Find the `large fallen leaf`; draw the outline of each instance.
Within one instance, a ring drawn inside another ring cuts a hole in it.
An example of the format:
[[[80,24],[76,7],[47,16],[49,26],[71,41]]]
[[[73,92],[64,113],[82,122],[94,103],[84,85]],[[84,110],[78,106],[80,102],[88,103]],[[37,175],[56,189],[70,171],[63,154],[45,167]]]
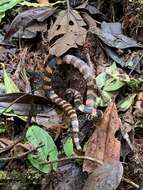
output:
[[[118,186],[121,180],[123,173],[123,167],[121,163],[122,162],[116,161],[112,161],[112,162],[107,164],[107,163],[102,166],[98,167],[93,173],[91,173],[85,183],[83,190],[115,190]]]
[[[26,137],[29,143],[34,145],[34,147],[38,147],[42,145],[44,145],[40,148],[37,148],[37,152],[39,152],[35,155],[33,154],[29,154],[28,157],[29,160],[32,165],[39,170],[45,173],[49,173],[52,170],[56,170],[57,168],[57,163],[49,165],[47,164],[43,164],[43,162],[48,160],[50,161],[57,160],[58,158],[58,153],[57,148],[51,136],[46,131],[39,127],[35,125],[33,125],[33,126],[29,128],[26,134]]]
[[[140,45],[134,40],[122,34],[121,25],[120,23],[110,23],[102,22],[101,27],[101,29],[96,27],[91,27],[90,31],[95,34],[107,45],[111,47],[122,49],[124,49],[134,47],[140,47]]]
[[[113,160],[119,160],[120,156],[120,142],[115,138],[115,134],[118,129],[119,129],[120,125],[119,119],[116,106],[113,102],[111,102],[105,111],[102,120],[97,123],[96,128],[93,134],[89,140],[85,156],[88,156],[94,158],[103,162],[110,162]],[[93,163],[93,162],[86,160],[83,165],[83,170],[88,172],[92,172],[98,166]]]
[[[37,22],[39,22],[37,23],[42,22],[49,17],[55,12],[55,9],[44,7],[39,7],[41,8],[37,8],[29,9],[18,14],[14,19],[11,24],[5,37],[6,38],[10,38],[14,34],[21,29],[23,30],[30,25],[30,27],[33,23]]]
[[[39,96],[23,93],[10,93],[6,94],[0,95],[0,110],[5,109],[9,106],[10,106],[10,110],[13,110],[15,114],[22,115],[29,115],[29,112],[31,109],[32,102],[33,104],[34,109],[33,111],[33,115],[39,113],[41,113],[48,112],[50,108],[51,110],[52,103],[51,105],[49,99],[45,98],[46,97]],[[7,110],[8,112],[9,110],[9,109]]]
[[[59,37],[57,40],[52,43],[51,44],[50,51],[49,49],[50,54],[55,55],[58,57],[65,53],[65,52],[71,48],[77,48],[77,44],[78,45],[82,46],[84,44],[86,35],[87,32],[85,28],[86,24],[83,20],[81,16],[76,11],[71,9],[72,10],[62,11],[60,12],[54,24],[49,30],[49,41],[50,41],[58,37]]]

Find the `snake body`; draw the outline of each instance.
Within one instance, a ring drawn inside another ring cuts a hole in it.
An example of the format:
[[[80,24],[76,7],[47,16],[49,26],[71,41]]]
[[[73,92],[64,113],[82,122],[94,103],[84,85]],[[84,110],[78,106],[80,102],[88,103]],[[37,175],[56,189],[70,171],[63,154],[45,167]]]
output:
[[[95,107],[95,101],[96,97],[95,90],[94,73],[92,69],[87,65],[87,63],[73,55],[66,55],[61,58],[54,58],[47,64],[43,73],[43,79],[44,83],[43,88],[45,92],[48,92],[48,95],[52,102],[53,102],[57,105],[60,106],[70,119],[71,121],[72,130],[73,134],[73,139],[77,150],[81,150],[81,146],[80,146],[78,134],[79,132],[79,124],[76,112],[76,108],[82,112],[89,113],[95,117],[97,117],[100,115],[100,111],[98,111]],[[87,96],[86,103],[84,106],[80,93],[72,89],[71,91],[74,93],[74,100],[75,106],[75,110],[70,103],[65,100],[64,100],[58,96],[52,88],[51,84],[51,80],[53,72],[53,69],[62,63],[65,64],[70,64],[79,70],[83,77],[86,81],[87,87]]]

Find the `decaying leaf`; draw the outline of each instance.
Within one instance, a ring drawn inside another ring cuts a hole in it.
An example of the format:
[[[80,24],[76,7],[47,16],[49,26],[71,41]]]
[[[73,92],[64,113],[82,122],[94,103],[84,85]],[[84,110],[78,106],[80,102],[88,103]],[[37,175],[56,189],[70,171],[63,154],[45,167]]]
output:
[[[121,24],[119,23],[110,23],[102,22],[101,27],[101,29],[96,27],[91,27],[90,31],[93,33],[94,33],[107,45],[111,47],[122,49],[124,49],[132,47],[140,47],[140,45],[134,40],[122,34],[121,28]]]
[[[108,45],[104,45],[105,49],[106,52],[109,57],[118,64],[122,67],[126,67],[132,70],[135,70],[136,72],[140,72],[140,61],[139,50],[137,53],[133,52],[130,57],[126,60],[125,57],[121,56],[120,56],[116,53],[115,49],[112,48],[107,46]]]
[[[80,10],[86,12],[87,12],[91,15],[95,17],[96,17],[97,20],[104,21],[108,21],[107,17],[102,13],[94,6],[89,4],[88,0],[87,2],[86,0],[84,3],[76,7],[76,10]]]
[[[50,54],[55,55],[58,57],[65,53],[65,52],[71,48],[77,48],[77,45],[81,46],[84,44],[86,35],[87,32],[85,28],[86,24],[83,20],[81,16],[79,15],[77,11],[70,9],[72,10],[62,11],[60,12],[53,26],[50,28],[49,33],[49,41],[53,40],[58,37],[59,37],[55,42],[51,43],[50,52]]]
[[[102,120],[97,123],[96,128],[93,134],[89,140],[87,148],[85,155],[96,159],[101,161],[107,163],[113,160],[119,160],[120,156],[120,142],[115,138],[115,134],[117,130],[118,130],[120,126],[119,117],[117,111],[117,109],[115,103],[111,102],[107,108],[105,112]],[[85,171],[90,172],[94,171],[97,166],[93,162],[86,160],[85,162],[84,160],[83,169]]]
[[[45,7],[41,7],[39,8],[35,8],[24,11],[20,13],[16,16],[12,22],[6,35],[5,38],[8,39],[13,36],[16,32],[20,30],[24,30],[26,27],[30,26],[34,23],[36,22],[34,21],[41,22],[42,22],[49,17],[55,12],[55,9]]]
[[[23,93],[9,93],[11,94],[6,94],[0,95],[0,109],[6,109],[9,105],[10,107],[10,109],[14,110],[14,113],[21,115],[29,115],[29,111],[31,110],[31,105],[33,101],[34,110],[33,114],[36,113],[48,112],[51,108],[50,101],[48,99],[41,96],[39,96]]]
[[[94,172],[90,174],[88,178],[85,183],[83,190],[115,190],[118,186],[121,180],[123,173],[123,167],[121,163],[122,162],[116,161],[114,160],[113,162],[107,163],[102,166],[101,166],[94,170]]]

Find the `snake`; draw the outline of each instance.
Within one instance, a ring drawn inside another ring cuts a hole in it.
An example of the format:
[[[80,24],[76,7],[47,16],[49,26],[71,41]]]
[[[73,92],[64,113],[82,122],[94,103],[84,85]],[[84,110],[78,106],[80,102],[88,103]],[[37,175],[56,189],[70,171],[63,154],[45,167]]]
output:
[[[81,150],[82,149],[79,141],[79,123],[77,115],[76,110],[79,110],[84,113],[88,113],[97,118],[101,116],[101,111],[96,108],[95,105],[96,98],[95,87],[95,78],[93,70],[90,67],[86,62],[77,57],[73,55],[68,54],[61,57],[53,58],[49,61],[45,68],[43,72],[42,78],[44,82],[43,89],[47,94],[51,101],[61,108],[62,108],[69,118],[71,122],[73,136],[73,140],[75,144],[77,150]],[[74,100],[75,108],[67,101],[61,98],[53,89],[51,83],[53,72],[56,67],[62,64],[64,64],[71,65],[78,70],[82,75],[86,82],[87,88],[86,98],[86,102],[84,106],[83,102],[82,97],[80,93],[74,89],[70,89],[67,93],[74,93]]]

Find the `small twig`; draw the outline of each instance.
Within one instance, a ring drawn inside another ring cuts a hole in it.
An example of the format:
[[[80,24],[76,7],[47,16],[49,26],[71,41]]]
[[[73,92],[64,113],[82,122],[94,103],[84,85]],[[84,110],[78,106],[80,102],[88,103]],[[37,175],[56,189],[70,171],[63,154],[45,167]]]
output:
[[[132,186],[136,188],[139,188],[139,185],[135,183],[129,179],[128,179],[124,177],[123,176],[122,181],[123,181],[130,184]]]
[[[21,158],[25,156],[34,151],[35,151],[35,147],[34,149],[32,149],[24,153],[20,154],[16,156],[3,158],[0,158],[0,161],[7,161],[16,159]]]
[[[45,145],[41,145],[35,148],[30,149],[32,150],[28,150],[28,151],[23,153],[16,156],[9,157],[1,158],[0,157],[0,161],[7,161],[21,158],[27,156],[28,154],[33,152],[39,148],[43,147]]]
[[[41,164],[50,164],[58,162],[64,162],[62,161],[74,160],[72,159],[77,160],[75,159],[83,160],[87,160],[92,161],[98,164],[103,165],[103,164],[104,163],[99,160],[95,159],[91,157],[83,156],[71,156],[73,157],[66,158],[62,158],[57,160],[49,161],[45,161]]]
[[[21,138],[17,140],[12,144],[1,150],[0,153],[1,154],[11,149],[12,148],[22,140],[22,138]]]

